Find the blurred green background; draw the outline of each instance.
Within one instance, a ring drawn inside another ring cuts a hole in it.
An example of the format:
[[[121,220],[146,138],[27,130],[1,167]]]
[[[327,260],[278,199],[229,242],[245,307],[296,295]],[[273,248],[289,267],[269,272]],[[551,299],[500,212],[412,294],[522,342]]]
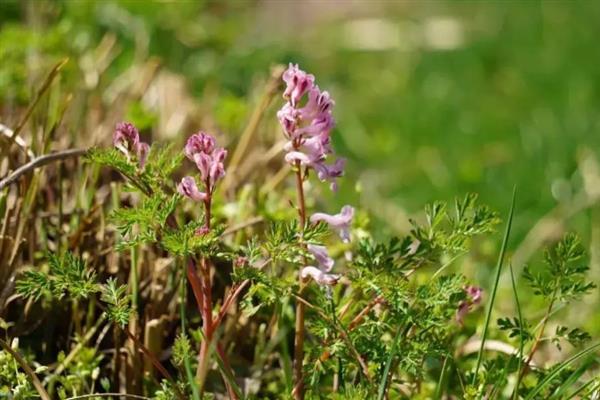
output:
[[[252,106],[247,102],[256,79],[265,79],[272,64],[292,61],[316,75],[319,85],[331,92],[336,101],[336,145],[339,153],[349,158],[348,174],[335,203],[358,203],[372,214],[383,232],[407,229],[407,216],[434,200],[450,200],[469,191],[480,193],[481,200],[506,216],[513,184],[519,187],[514,240],[518,241],[544,215],[559,204],[569,208],[583,186],[580,160],[600,154],[600,1],[460,1],[240,1],[5,1],[0,2],[0,94],[3,122],[12,122],[33,94],[32,70],[44,75],[56,61],[68,54],[75,62],[68,68],[77,69],[108,31],[115,34],[120,51],[102,78],[109,81],[136,59],[157,57],[163,67],[184,77],[193,98],[212,96],[210,109],[222,131],[234,138],[242,132]],[[592,221],[588,207],[565,221],[588,239]],[[153,115],[137,110],[150,124]],[[71,84],[78,85],[80,77],[74,74]]]

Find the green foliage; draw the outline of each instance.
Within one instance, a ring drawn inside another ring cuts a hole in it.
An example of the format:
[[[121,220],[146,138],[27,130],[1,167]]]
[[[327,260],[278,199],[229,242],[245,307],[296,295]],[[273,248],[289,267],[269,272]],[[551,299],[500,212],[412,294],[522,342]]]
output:
[[[130,297],[127,293],[127,289],[126,285],[118,285],[117,281],[113,278],[109,278],[106,282],[106,284],[102,286],[101,295],[101,300],[107,304],[106,314],[109,320],[114,323],[123,327],[128,324],[130,315],[132,311],[130,307]]]
[[[410,245],[403,248],[405,252],[404,256],[411,262],[418,265],[431,263],[436,261],[440,254],[446,253],[451,255],[461,253],[467,250],[468,240],[475,236],[491,232],[499,221],[497,213],[492,211],[486,206],[477,204],[477,194],[467,194],[464,199],[456,199],[454,213],[450,213],[444,203],[434,203],[426,207],[425,211],[427,224],[421,225],[411,220],[412,226]]]
[[[110,148],[106,149],[102,148],[91,148],[86,154],[85,158],[90,162],[111,168],[121,173],[127,177],[135,177],[138,169],[134,163],[127,159],[123,153],[115,148]]]
[[[576,327],[571,329],[568,327],[560,325],[556,327],[555,333],[553,338],[552,336],[552,342],[556,345],[559,350],[562,350],[560,342],[561,339],[566,340],[572,345],[576,347],[581,345],[587,341],[591,340],[590,334],[581,329]]]
[[[87,298],[97,292],[101,292],[101,300],[108,304],[106,312],[109,320],[121,326],[125,326],[128,322],[131,311],[129,304],[130,300],[126,285],[118,285],[115,278],[109,278],[105,284],[99,284],[95,273],[87,268],[84,261],[70,252],[66,252],[61,256],[51,253],[47,254],[49,266],[49,273],[38,271],[26,271],[16,284],[17,290],[23,296],[37,300],[43,295],[58,299],[67,296],[74,300]]]
[[[533,335],[530,330],[531,328],[527,322],[523,321],[523,327],[517,317],[512,318],[506,317],[505,318],[499,318],[497,321],[500,330],[504,331],[508,331],[508,336],[511,338],[517,337],[518,338],[522,337],[524,342],[529,341],[533,339]]]
[[[298,245],[299,240],[298,233],[298,223],[293,219],[292,221],[277,221],[272,223],[269,230],[266,234],[264,246],[265,250],[273,260],[273,262],[279,262],[298,263],[302,252],[301,246]]]
[[[133,156],[129,157],[125,156],[122,152],[114,148],[103,149],[99,148],[91,148],[85,156],[88,161],[102,166],[111,168],[119,172],[128,179],[128,184],[137,189],[147,196],[160,195],[163,201],[172,191],[171,175],[179,166],[184,158],[180,151],[175,151],[174,145],[161,146],[153,144],[150,149],[146,162],[143,168],[140,167],[138,161]]]
[[[294,280],[278,279],[256,268],[250,266],[248,267],[237,268],[234,270],[233,281],[238,282],[248,279],[253,283],[241,301],[241,308],[248,316],[255,315],[262,307],[270,307],[281,302],[285,298],[290,296],[294,285]]]
[[[171,176],[176,169],[180,166],[184,156],[182,152],[175,148],[175,144],[173,143],[164,146],[153,144],[143,172],[153,179],[153,185],[160,188],[165,182],[169,182],[172,178]]]
[[[560,301],[565,303],[579,298],[597,286],[592,282],[587,282],[585,275],[588,269],[587,265],[581,263],[584,251],[580,244],[579,238],[573,234],[567,234],[555,247],[546,251],[544,257],[546,268],[542,271],[533,271],[528,267],[525,268],[524,277],[528,282],[534,294],[542,296],[545,298],[555,298]]]
[[[81,258],[69,252],[65,252],[62,256],[51,253],[47,254],[49,268],[49,272],[45,273],[40,271],[27,271],[23,274],[22,278],[17,281],[16,288],[21,295],[37,300],[44,295],[50,295],[59,299],[67,295],[75,299],[86,298],[99,290],[96,281],[96,273],[87,267],[85,261]]]
[[[3,350],[0,350],[0,397],[4,398],[8,398],[16,400],[27,400],[38,397],[38,395],[26,373],[23,372],[19,369],[17,361],[13,358],[11,354]],[[11,345],[14,349],[18,348],[18,339],[15,339]]]
[[[150,197],[144,198],[136,207],[124,208],[120,208],[113,211],[111,218],[120,234],[124,237],[124,240],[120,241],[117,246],[119,250],[134,247],[143,243],[153,243],[157,241],[157,237],[167,225],[167,221],[177,206],[180,196],[176,194],[168,197],[157,194]]]
[[[184,257],[198,254],[202,254],[208,257],[215,256],[218,254],[220,238],[223,228],[219,226],[213,227],[209,232],[198,234],[198,230],[204,225],[196,221],[192,221],[180,228],[175,229],[167,228],[163,233],[160,239],[160,245],[171,254]]]
[[[177,366],[182,367],[187,360],[191,362],[194,358],[193,356],[192,345],[189,339],[185,333],[180,333],[176,338],[173,344],[173,350],[172,357],[173,361]]]
[[[74,396],[78,393],[92,392],[100,374],[101,362],[105,359],[103,355],[98,353],[94,347],[83,346],[77,353],[75,359],[69,364],[65,372],[56,379],[56,383],[60,384],[58,392],[60,398],[65,399],[69,397]],[[57,360],[60,363],[64,362],[65,354],[61,352]]]

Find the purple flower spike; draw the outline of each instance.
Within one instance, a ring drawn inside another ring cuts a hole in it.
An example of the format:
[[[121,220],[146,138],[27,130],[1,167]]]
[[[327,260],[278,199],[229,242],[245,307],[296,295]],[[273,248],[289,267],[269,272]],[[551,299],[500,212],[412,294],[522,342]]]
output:
[[[301,270],[300,274],[302,279],[306,279],[310,277],[316,281],[320,285],[335,285],[339,280],[341,276],[333,274],[328,274],[321,270],[313,266],[306,266]]]
[[[334,263],[333,259],[329,257],[327,250],[325,246],[308,244],[307,247],[308,251],[313,255],[320,268],[325,272],[330,272],[333,267]]]
[[[189,198],[195,201],[204,201],[207,197],[206,193],[200,192],[193,177],[189,176],[183,177],[180,183],[177,187],[177,191],[184,196]]]
[[[314,224],[321,221],[325,222],[330,225],[331,228],[337,231],[341,238],[343,242],[347,243],[350,242],[350,227],[354,214],[354,208],[348,205],[342,207],[340,214],[331,215],[323,213],[317,213],[313,214],[310,218],[310,222]]]
[[[335,103],[327,91],[322,91],[314,83],[314,76],[299,69],[297,65],[291,64],[283,75],[283,79],[287,85],[283,97],[288,100],[277,114],[285,135],[290,140],[284,148],[287,153],[285,158],[288,163],[293,164],[300,162],[303,167],[314,169],[320,181],[330,182],[330,186],[333,191],[337,191],[337,178],[343,175],[344,161],[340,159],[336,160],[331,164],[326,163],[328,156],[334,156],[330,135],[335,123],[332,112]],[[304,107],[299,107],[299,103],[306,94],[307,98]]]
[[[284,72],[282,77],[287,86],[283,94],[284,98],[289,99],[291,104],[295,106],[306,92],[313,88],[314,82],[314,76],[299,69],[298,64],[294,65],[290,63],[288,69]]]

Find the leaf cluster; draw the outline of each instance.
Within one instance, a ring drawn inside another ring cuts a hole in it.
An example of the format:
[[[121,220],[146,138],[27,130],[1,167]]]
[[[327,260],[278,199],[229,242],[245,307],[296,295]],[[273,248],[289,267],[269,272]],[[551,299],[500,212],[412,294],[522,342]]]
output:
[[[515,317],[511,319],[509,316],[504,318],[499,318],[497,321],[500,330],[507,331],[510,338],[523,338],[523,342],[527,342],[534,339],[533,333],[531,331],[531,326],[524,319],[522,325],[519,319]]]
[[[166,227],[168,219],[175,209],[180,199],[179,195],[168,196],[160,194],[156,194],[150,197],[145,197],[136,207],[120,208],[113,211],[111,218],[115,224],[119,232],[125,239],[118,243],[117,248],[121,250],[127,248],[133,247],[143,243],[153,243],[157,241],[157,235]]]
[[[166,228],[162,233],[160,239],[160,245],[171,254],[184,257],[196,254],[202,254],[207,257],[216,256],[219,250],[220,236],[223,231],[223,226],[215,226],[209,232],[198,234],[198,230],[203,226],[199,221],[192,221],[187,224],[179,228]]]
[[[127,293],[127,289],[126,285],[119,285],[115,278],[109,278],[106,282],[106,284],[102,286],[101,293],[101,300],[107,304],[106,315],[110,321],[122,327],[126,326],[129,321],[129,317],[132,311],[130,304],[130,297]]]
[[[32,270],[26,271],[16,284],[17,292],[25,297],[36,300],[45,295],[54,297],[60,299],[67,295],[75,299],[86,298],[99,290],[96,280],[96,273],[92,270],[87,268],[84,260],[70,252],[67,252],[62,255],[50,253],[47,254],[49,269],[48,273],[37,270]]]
[[[234,269],[233,279],[236,283],[247,279],[253,282],[240,302],[242,310],[249,316],[256,314],[261,308],[272,306],[281,302],[283,298],[288,297],[291,295],[295,282],[284,279],[280,279],[251,266],[247,266]]]
[[[95,163],[105,167],[109,167],[119,172],[128,179],[128,183],[134,188],[149,196],[154,193],[165,192],[165,182],[171,182],[170,176],[179,166],[184,158],[181,152],[175,152],[172,144],[165,146],[161,146],[153,144],[150,149],[144,168],[140,168],[139,163],[134,159],[129,159],[121,152],[114,148],[102,149],[104,148],[94,148],[88,151],[86,158],[89,162]]]
[[[594,283],[586,280],[586,273],[589,267],[581,262],[585,253],[580,243],[580,239],[577,235],[569,233],[552,248],[546,250],[544,256],[545,268],[540,271],[534,271],[527,266],[524,271],[524,278],[527,280],[535,295],[539,295],[545,298],[555,297],[559,301],[566,303],[570,301],[578,299],[596,287]]]

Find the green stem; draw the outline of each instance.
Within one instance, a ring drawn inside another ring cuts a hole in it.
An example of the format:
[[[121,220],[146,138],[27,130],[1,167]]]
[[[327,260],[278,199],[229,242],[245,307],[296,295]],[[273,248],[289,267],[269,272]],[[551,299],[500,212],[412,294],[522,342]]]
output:
[[[137,266],[138,262],[138,256],[137,249],[135,246],[130,249],[131,264],[130,269],[130,277],[131,299],[132,307],[136,314],[139,314],[138,306],[139,302],[139,279]]]

